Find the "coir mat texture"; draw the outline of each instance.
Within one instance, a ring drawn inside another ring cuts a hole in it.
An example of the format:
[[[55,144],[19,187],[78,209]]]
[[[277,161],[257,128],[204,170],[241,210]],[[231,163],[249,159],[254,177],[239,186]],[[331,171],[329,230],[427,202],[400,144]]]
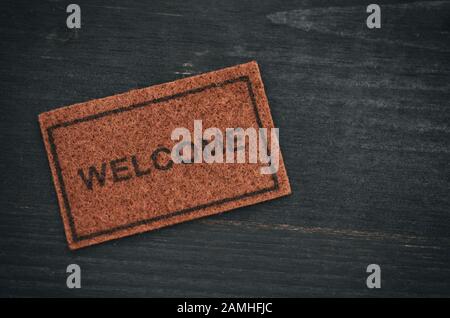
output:
[[[171,132],[178,127],[184,127],[193,132],[195,120],[202,120],[203,129],[214,126],[221,129],[241,127],[270,128],[274,126],[256,61],[245,64],[113,96],[81,103],[40,114],[39,121],[49,161],[69,247],[74,249],[230,210],[287,195],[291,191],[281,154],[279,168],[275,174],[261,174],[261,163],[214,163],[174,164],[169,153],[176,142],[171,139]]]

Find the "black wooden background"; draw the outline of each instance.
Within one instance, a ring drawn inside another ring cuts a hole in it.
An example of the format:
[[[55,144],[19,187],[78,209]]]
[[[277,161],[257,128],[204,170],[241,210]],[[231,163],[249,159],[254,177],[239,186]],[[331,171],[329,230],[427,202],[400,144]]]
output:
[[[0,1],[1,63],[1,97],[0,296],[445,296],[450,295],[450,1],[377,1],[382,10],[382,29],[370,31],[366,26],[366,2],[354,0],[252,1],[76,1],[81,7],[82,28],[78,31],[66,29],[66,8],[70,1]],[[37,121],[37,114],[57,107],[148,86],[245,62],[258,60],[275,122],[280,129],[280,141],[293,191],[291,196],[222,214],[72,252],[67,248],[49,167]],[[66,287],[66,265],[78,263],[82,270],[82,289],[72,291]],[[382,287],[376,291],[366,288],[366,266],[372,263],[381,265]]]

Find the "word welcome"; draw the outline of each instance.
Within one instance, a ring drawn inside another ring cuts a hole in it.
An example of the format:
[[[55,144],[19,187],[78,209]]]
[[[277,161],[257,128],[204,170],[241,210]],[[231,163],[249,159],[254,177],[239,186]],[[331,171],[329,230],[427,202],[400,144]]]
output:
[[[167,170],[171,168],[173,164],[172,160],[162,160],[161,158],[163,153],[170,154],[170,150],[165,147],[160,147],[153,151],[150,157],[150,160],[143,163],[143,159],[135,155],[114,159],[108,162],[102,162],[99,170],[96,165],[89,166],[87,174],[82,168],[78,169],[78,174],[88,190],[93,190],[94,177],[100,186],[104,186],[107,178],[107,171],[111,171],[112,180],[114,183],[128,180],[134,177],[142,177],[151,174],[151,167],[158,170]]]
[[[269,150],[267,140],[269,136],[266,128],[256,129],[252,127],[246,129],[240,128],[227,128],[224,135],[220,129],[214,127],[202,130],[202,120],[194,120],[194,130],[193,137],[187,128],[175,128],[171,134],[172,141],[177,141],[172,149],[162,146],[154,150],[149,157],[135,154],[114,159],[91,165],[87,169],[79,168],[77,172],[84,186],[89,190],[93,190],[95,183],[102,188],[108,179],[114,183],[126,181],[136,177],[143,177],[151,174],[151,170],[170,170],[174,164],[217,163],[231,164],[236,163],[259,163],[264,165],[260,168],[261,174],[275,174],[279,168],[279,144],[278,139],[279,133],[278,128],[272,128],[270,134],[271,146]]]

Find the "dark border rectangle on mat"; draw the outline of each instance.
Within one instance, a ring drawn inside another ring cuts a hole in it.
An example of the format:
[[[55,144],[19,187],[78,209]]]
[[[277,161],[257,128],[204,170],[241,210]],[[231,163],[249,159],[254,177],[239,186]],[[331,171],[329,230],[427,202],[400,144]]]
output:
[[[279,189],[277,174],[272,174],[272,179],[275,184],[271,187],[233,197],[215,201],[194,207],[188,208],[151,218],[119,226],[85,235],[79,235],[77,234],[62,174],[62,170],[59,161],[55,141],[54,143],[53,132],[56,129],[66,127],[80,123],[102,118],[106,116],[118,114],[136,109],[182,97],[192,94],[198,93],[211,88],[220,87],[241,81],[246,82],[258,127],[263,128],[259,114],[251,82],[248,76],[242,76],[237,78],[231,79],[218,83],[213,83],[208,85],[183,92],[124,107],[111,110],[69,121],[57,124],[47,128],[48,139],[51,147],[52,156],[57,174],[67,216],[69,221],[72,237],[74,242],[78,242],[89,239],[142,225],[185,214],[188,214],[198,210],[225,203],[230,202],[272,191]]]

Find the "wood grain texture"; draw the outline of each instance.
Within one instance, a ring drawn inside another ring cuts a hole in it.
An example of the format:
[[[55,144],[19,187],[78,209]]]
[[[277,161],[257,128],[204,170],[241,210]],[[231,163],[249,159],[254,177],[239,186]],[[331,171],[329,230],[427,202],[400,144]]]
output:
[[[82,10],[82,29],[75,31],[66,29],[65,1],[36,2],[2,1],[0,5],[1,63],[1,87],[0,129],[2,160],[0,231],[0,296],[395,296],[450,296],[450,104],[450,1],[379,1],[382,11],[382,29],[367,30],[365,7],[357,0],[279,1],[96,1],[77,1]],[[160,83],[253,60],[259,63],[275,123],[280,129],[280,142],[293,192],[290,197],[72,252],[67,248],[49,168],[37,122],[37,114],[57,107]],[[366,265],[376,263],[382,267],[382,289],[369,291],[365,286]],[[82,289],[67,290],[65,268],[72,262],[82,267]]]

